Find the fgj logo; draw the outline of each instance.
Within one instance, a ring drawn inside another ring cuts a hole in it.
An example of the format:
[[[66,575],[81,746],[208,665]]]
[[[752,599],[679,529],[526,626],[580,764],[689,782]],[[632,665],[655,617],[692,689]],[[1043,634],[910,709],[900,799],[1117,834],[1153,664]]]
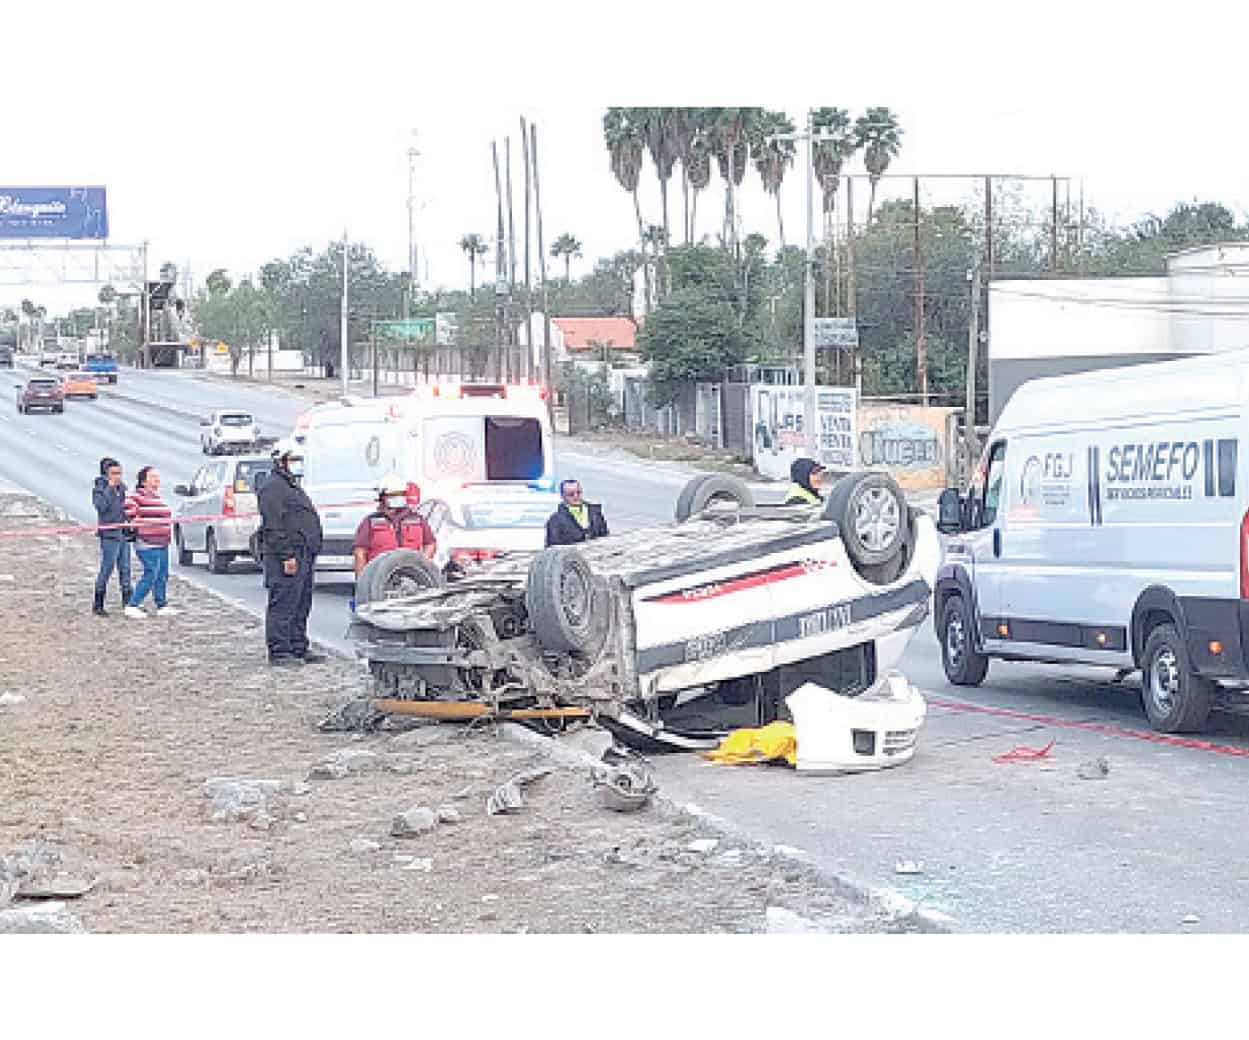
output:
[[[1054,506],[1065,505],[1069,495],[1070,482],[1074,474],[1074,456],[1070,453],[1051,453],[1030,456],[1025,463],[1020,478],[1019,501],[1024,506],[1035,506],[1042,502]]]

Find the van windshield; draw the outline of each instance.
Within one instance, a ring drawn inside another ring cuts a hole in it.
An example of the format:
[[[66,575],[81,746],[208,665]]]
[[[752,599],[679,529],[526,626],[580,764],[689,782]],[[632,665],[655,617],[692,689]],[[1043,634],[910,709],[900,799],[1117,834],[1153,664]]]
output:
[[[378,421],[314,427],[308,431],[305,440],[305,483],[310,484],[348,484],[373,487],[386,475],[399,471],[398,454],[400,431],[397,425]]]
[[[427,419],[424,424],[424,473],[433,480],[458,480],[466,482],[497,481],[532,481],[542,478],[544,471],[543,435],[540,422],[533,418],[502,416],[442,416]]]

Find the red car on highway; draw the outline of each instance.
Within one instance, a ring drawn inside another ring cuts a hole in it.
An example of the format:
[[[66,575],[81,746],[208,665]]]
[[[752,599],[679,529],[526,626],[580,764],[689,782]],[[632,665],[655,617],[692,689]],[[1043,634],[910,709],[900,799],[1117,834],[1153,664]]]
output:
[[[17,388],[17,409],[19,413],[28,414],[35,409],[42,409],[63,414],[65,397],[63,386],[59,378],[52,376],[38,376],[29,380],[24,387],[19,384]]]

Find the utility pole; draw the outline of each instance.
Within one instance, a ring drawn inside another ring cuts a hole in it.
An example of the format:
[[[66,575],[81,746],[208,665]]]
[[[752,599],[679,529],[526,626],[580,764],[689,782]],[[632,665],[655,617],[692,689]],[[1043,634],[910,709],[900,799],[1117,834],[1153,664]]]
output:
[[[526,378],[531,379],[535,376],[533,333],[533,313],[530,250],[531,169],[531,161],[529,147],[529,137],[525,119],[521,115],[520,122],[522,149],[524,164],[524,190],[525,194],[524,227],[524,269],[526,297],[526,342],[525,370]]]
[[[148,254],[149,242],[145,240],[142,246],[143,284],[140,299],[142,313],[141,318],[143,367],[147,369],[151,369],[151,353],[150,346],[151,334],[150,311],[149,272]]]
[[[341,322],[340,334],[341,338],[340,349],[340,357],[342,392],[345,398],[349,393],[349,310],[348,295],[349,291],[348,268],[348,233],[344,228],[342,256],[343,273],[340,322]]]
[[[806,131],[807,151],[806,160],[806,254],[804,268],[804,320],[803,335],[804,357],[804,418],[803,441],[814,451],[817,446],[815,384],[816,376],[815,317],[815,294],[814,197],[814,154],[815,140],[813,118],[813,110],[808,109]]]
[[[494,288],[495,302],[495,338],[497,371],[500,381],[506,381],[503,342],[503,312],[502,297],[506,270],[504,254],[506,248],[503,209],[503,201],[496,141],[492,141],[492,157],[496,191],[497,213],[496,254],[496,275]]]
[[[539,267],[542,286],[542,307],[544,320],[543,371],[543,383],[547,391],[546,396],[549,415],[553,422],[553,393],[551,375],[551,338],[549,305],[545,264],[545,254],[542,227],[542,215],[536,125],[530,124],[531,141],[530,146],[531,160],[533,164],[534,191],[537,226],[537,240]]]
[[[417,263],[415,239],[415,196],[414,192],[415,170],[415,160],[420,154],[414,143],[408,150],[408,256],[409,278],[408,291],[405,297],[405,320],[409,318],[415,302],[415,289],[417,278]],[[415,141],[417,132],[412,130],[412,136]]]
[[[853,177],[847,174],[846,181],[847,242],[847,316],[857,323],[857,285],[856,281],[853,190]],[[855,348],[853,363],[856,395],[862,395],[862,351],[860,346]]]
[[[506,333],[505,338],[508,350],[508,367],[514,378],[522,378],[522,373],[514,349],[516,341],[515,330],[514,296],[516,272],[516,253],[512,183],[510,161],[510,136],[505,136],[505,168],[508,239],[508,282],[505,312]]]
[[[915,322],[917,372],[922,404],[926,408],[929,403],[928,365],[925,320],[925,275],[921,244],[920,201],[919,178],[915,177],[913,181],[914,250],[915,278]]]
[[[1059,270],[1058,255],[1058,182],[1056,176],[1051,175],[1052,191],[1051,248],[1051,271],[1055,273]]]
[[[979,314],[981,290],[981,274],[979,257],[975,257],[970,275],[971,285],[965,410],[964,421],[965,441],[968,475],[972,472],[978,460],[979,448],[976,430],[976,386],[979,339]]]

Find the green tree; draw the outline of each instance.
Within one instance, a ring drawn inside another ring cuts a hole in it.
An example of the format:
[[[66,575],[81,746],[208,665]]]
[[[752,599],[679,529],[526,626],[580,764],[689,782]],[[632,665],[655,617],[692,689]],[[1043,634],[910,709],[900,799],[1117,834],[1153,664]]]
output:
[[[901,147],[902,131],[894,114],[886,107],[869,108],[855,122],[855,133],[858,145],[863,149],[865,166],[869,175],[870,188],[867,220],[871,221],[878,182]]]
[[[697,205],[699,194],[709,186],[712,173],[712,147],[710,133],[711,119],[708,108],[686,109],[682,122],[681,147],[681,159],[683,167],[683,175],[692,190],[692,200],[687,217],[686,243],[696,242],[696,227]]]
[[[634,110],[634,117],[642,127],[647,149],[655,166],[660,189],[662,217],[663,240],[665,244],[671,241],[668,205],[668,184],[679,155],[680,144],[678,110],[674,108],[643,108]]]
[[[604,140],[609,153],[612,172],[620,186],[632,195],[637,225],[639,246],[645,254],[645,226],[642,216],[637,191],[645,147],[645,132],[635,115],[635,110],[621,107],[608,108],[603,118]],[[649,308],[651,293],[649,269],[646,269],[646,307]]]
[[[580,258],[582,254],[582,244],[570,233],[565,233],[560,235],[552,245],[550,251],[552,256],[558,259],[562,257],[565,264],[565,285],[570,282],[570,263],[572,258]]]
[[[785,113],[777,111],[763,111],[750,127],[751,137],[750,147],[764,191],[775,198],[780,246],[784,249],[785,241],[780,196],[780,191],[786,171],[793,165],[796,151],[795,141],[791,139],[780,139],[777,135],[793,134],[795,130],[794,124]]]
[[[470,267],[470,296],[475,299],[475,277],[478,260],[488,252],[488,247],[480,234],[471,233],[463,236],[459,241],[459,246],[466,256]]]
[[[763,109],[742,107],[738,108],[717,108],[709,110],[710,136],[713,150],[721,176],[726,186],[725,220],[723,238],[735,252],[737,243],[737,214],[734,195],[737,188],[741,185],[750,157],[749,141],[753,128]]]

